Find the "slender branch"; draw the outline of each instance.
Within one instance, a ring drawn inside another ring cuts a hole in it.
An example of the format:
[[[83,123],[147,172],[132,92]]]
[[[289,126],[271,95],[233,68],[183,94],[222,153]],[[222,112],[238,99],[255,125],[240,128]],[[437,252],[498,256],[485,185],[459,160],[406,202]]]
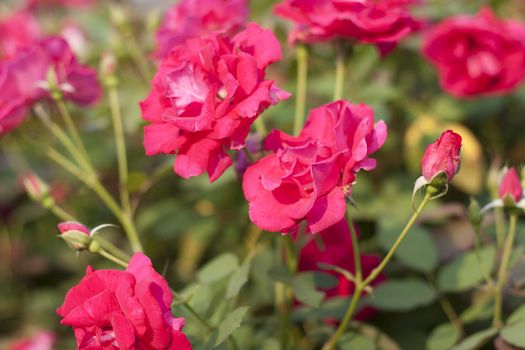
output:
[[[297,83],[296,100],[294,122],[294,134],[298,135],[303,127],[305,118],[306,98],[307,89],[308,69],[308,52],[306,47],[302,45],[298,45],[296,49],[297,61]]]
[[[89,157],[81,138],[69,111],[61,95],[55,99],[56,107],[57,105],[60,114],[66,126],[66,128],[71,136],[74,142],[88,163],[89,163]]]
[[[355,282],[358,284],[362,282],[362,273],[361,260],[360,249],[359,247],[357,233],[349,211],[350,206],[347,207],[346,215],[351,235],[352,245],[354,258],[355,278]]]
[[[503,295],[503,289],[507,281],[508,275],[508,267],[512,251],[515,238],[518,215],[515,211],[510,214],[510,219],[509,230],[506,238],[500,266],[498,273],[498,277],[497,282],[495,288],[495,301],[493,323],[495,327],[502,327],[502,317]]]
[[[479,268],[489,288],[493,289],[494,287],[494,282],[489,273],[485,268],[480,252],[481,245],[479,227],[478,229],[474,228],[476,232],[474,234],[474,249]]]
[[[336,70],[335,74],[334,95],[334,100],[338,100],[343,98],[344,92],[344,86],[346,58],[344,48],[342,43],[338,42],[336,45]]]
[[[119,265],[125,268],[126,268],[128,264],[124,261],[114,256],[108,252],[103,249],[98,250],[98,254]]]
[[[285,306],[283,310],[282,318],[281,323],[281,350],[285,350],[288,349],[289,343],[289,327],[291,311],[293,304],[293,292],[291,286],[285,286],[283,290],[284,297],[283,302]],[[288,269],[291,274],[295,273],[297,266],[297,262],[293,245],[293,242],[289,234],[283,236],[283,247],[286,254],[286,264]]]
[[[59,206],[54,203],[48,208],[58,219],[65,221],[77,221],[77,219],[71,214]]]

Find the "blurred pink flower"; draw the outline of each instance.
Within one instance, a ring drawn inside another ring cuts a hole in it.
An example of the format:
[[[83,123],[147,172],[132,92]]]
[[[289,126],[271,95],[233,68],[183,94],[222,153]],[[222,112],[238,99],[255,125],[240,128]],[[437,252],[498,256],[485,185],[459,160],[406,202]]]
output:
[[[319,237],[322,242],[322,246],[319,246],[316,240],[312,238],[300,251],[298,266],[299,271],[322,271],[330,274],[336,277],[338,281],[337,285],[331,289],[325,290],[327,299],[337,297],[344,297],[353,295],[355,289],[355,285],[339,272],[325,270],[320,268],[318,264],[323,263],[339,267],[355,274],[355,270],[353,252],[353,247],[349,227],[346,219],[342,219],[341,221],[319,233]],[[361,264],[364,279],[380,264],[380,257],[373,255],[363,255],[361,257]],[[373,309],[369,308],[365,308],[357,314],[357,319],[365,319],[373,314]],[[376,286],[386,279],[382,272],[371,284],[371,286]],[[359,234],[358,228],[355,227],[358,234]]]
[[[449,183],[459,170],[460,162],[460,152],[462,144],[462,139],[460,135],[455,133],[451,130],[447,130],[441,134],[439,138],[433,143],[428,146],[422,160],[422,172],[423,176],[427,181],[431,181],[435,176],[441,173],[445,173]]]
[[[223,34],[214,33],[199,39],[190,39],[183,45],[176,47],[162,64],[152,81],[152,88],[149,96],[140,104],[143,118],[151,123],[144,128],[144,144],[147,155],[163,154],[177,154],[175,165],[175,172],[182,177],[187,178],[208,172],[211,183],[217,180],[232,163],[228,150],[238,150],[243,147],[251,126],[257,117],[267,108],[290,95],[276,87],[272,80],[265,80],[265,69],[271,64],[281,59],[281,49],[278,41],[270,30],[261,29],[257,24],[250,24],[246,30],[240,32],[231,39]]]
[[[357,174],[361,169],[370,170],[375,169],[376,161],[368,157],[384,144],[387,134],[386,125],[381,121],[374,125],[374,111],[364,104],[354,105],[346,101],[336,101],[312,110],[300,135],[296,137],[274,130],[266,139],[265,148],[273,152],[249,167],[244,175],[243,188],[245,196],[249,203],[249,215],[251,220],[262,229],[275,232],[294,232],[301,221],[306,220],[308,232],[316,233],[324,230],[340,221],[344,216],[346,209],[345,196],[349,196]]]
[[[486,95],[505,94],[515,89],[525,79],[525,25],[515,21],[504,21],[497,18],[489,8],[484,8],[476,16],[460,15],[446,19],[431,29],[424,40],[423,53],[437,68],[442,88],[447,92],[456,97],[474,97]]]
[[[53,71],[65,99],[83,106],[91,106],[101,98],[101,89],[97,79],[97,74],[95,70],[79,63],[65,40],[61,37],[51,36],[38,41],[28,48],[19,52],[13,57],[0,63],[0,118],[0,135],[7,133],[23,122],[32,105],[42,99],[51,98],[47,80],[49,70]]]
[[[9,344],[8,350],[52,350],[55,342],[55,334],[52,332],[43,330],[43,331],[38,332],[35,336],[17,340]]]
[[[500,199],[504,200],[506,197],[510,197],[515,203],[519,203],[523,197],[523,189],[519,175],[515,167],[507,170],[502,179],[500,183],[499,190],[498,192]]]
[[[170,309],[173,297],[171,290],[164,278],[153,269],[150,259],[141,253],[135,253],[125,271],[113,270],[98,270],[88,267],[85,276],[78,285],[70,289],[63,304],[57,311],[58,315],[62,317],[61,324],[73,327],[77,341],[77,348],[81,350],[100,349],[113,350],[143,350],[152,349],[191,350],[191,345],[182,331],[185,319],[173,317]]]
[[[238,29],[245,23],[248,17],[248,0],[208,0],[204,1],[194,0],[181,0],[179,3],[171,7],[167,12],[156,34],[157,49],[155,56],[160,59],[164,59],[175,46],[183,44],[187,39],[199,37],[207,33],[217,30],[229,31]]]
[[[0,62],[16,55],[19,51],[32,45],[34,41],[41,37],[41,30],[39,25],[35,18],[28,12],[24,11],[18,11],[0,19]]]
[[[398,42],[420,28],[420,22],[412,17],[407,6],[415,1],[404,0],[285,0],[275,7],[276,14],[294,22],[295,26],[289,37],[290,43],[301,42],[311,43],[339,38],[348,39],[363,43],[376,44],[383,54],[390,52]]]

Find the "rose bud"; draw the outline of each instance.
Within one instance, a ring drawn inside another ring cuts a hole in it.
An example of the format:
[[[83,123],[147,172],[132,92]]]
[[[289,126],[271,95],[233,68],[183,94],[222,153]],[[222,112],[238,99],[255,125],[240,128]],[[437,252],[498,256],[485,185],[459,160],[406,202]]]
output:
[[[472,197],[467,211],[468,218],[472,226],[476,228],[477,229],[479,228],[483,219],[483,217],[480,206],[477,200],[473,198]]]
[[[61,234],[61,238],[65,240],[68,245],[75,250],[80,251],[88,249],[90,245],[92,239],[91,235],[91,231],[85,226],[79,223],[70,221],[58,224],[58,228]]]
[[[512,168],[507,170],[500,183],[498,194],[500,199],[507,203],[507,202],[513,206],[521,201],[523,197],[523,188],[517,170],[514,168]]]
[[[451,130],[447,130],[433,143],[428,146],[422,160],[422,176],[416,182],[414,190],[414,195],[421,188],[427,186],[427,191],[433,191],[433,198],[437,198],[447,193],[448,188],[448,184],[459,170],[460,164],[460,151],[462,144],[462,139],[460,135]]]
[[[24,176],[21,181],[23,186],[29,197],[36,201],[40,201],[44,199],[49,193],[49,186],[41,179],[37,175],[33,173],[29,173]]]

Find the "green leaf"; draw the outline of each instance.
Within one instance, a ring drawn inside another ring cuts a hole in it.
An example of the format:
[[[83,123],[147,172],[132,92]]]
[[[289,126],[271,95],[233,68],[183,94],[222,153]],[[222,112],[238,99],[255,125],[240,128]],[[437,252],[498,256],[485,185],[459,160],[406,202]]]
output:
[[[462,254],[456,257],[442,268],[439,272],[437,281],[439,289],[446,292],[460,292],[468,290],[480,284],[484,280],[482,269],[483,269],[490,274],[494,268],[495,262],[495,256],[496,252],[494,247],[492,246],[480,249],[479,254],[479,261],[475,252],[473,251]]]
[[[252,256],[249,256],[233,274],[230,279],[227,287],[226,296],[227,298],[231,298],[237,296],[242,288],[248,280],[248,276],[251,268]]]
[[[364,336],[360,334],[354,333],[349,334],[345,334],[337,344],[340,349],[345,350],[357,350],[355,349],[364,350],[376,350],[377,348],[373,341]]]
[[[498,333],[498,329],[492,328],[474,334],[470,336],[465,339],[460,343],[452,348],[450,350],[473,350],[477,349],[489,341],[493,337]]]
[[[449,323],[445,323],[440,325],[433,329],[426,343],[426,350],[448,350],[459,340],[461,335],[458,329]]]
[[[522,305],[511,314],[507,320],[506,323],[510,325],[511,324],[520,323],[523,321],[525,321],[525,305]]]
[[[483,302],[476,304],[470,306],[470,307],[463,311],[460,317],[463,323],[468,324],[476,321],[487,320],[492,316],[493,312],[493,307],[494,307],[492,302]]]
[[[325,295],[324,293],[316,289],[316,285],[315,274],[311,272],[307,272],[305,273],[300,273],[293,279],[292,286],[294,294],[298,301],[304,304],[315,307],[319,307]]]
[[[500,335],[506,342],[510,344],[521,348],[525,348],[525,321],[521,321],[513,324],[511,324],[502,328]]]
[[[219,280],[229,275],[238,267],[239,263],[238,259],[235,255],[230,253],[226,253],[219,256],[207,263],[197,274],[198,280],[202,283],[211,283]]]
[[[218,328],[218,332],[217,339],[215,342],[215,346],[219,345],[231,335],[234,331],[240,327],[243,319],[248,311],[249,307],[245,306],[244,307],[240,307],[231,312],[227,314],[225,318],[220,324]]]
[[[430,235],[425,229],[416,226],[412,228],[407,236],[396,251],[394,255],[403,265],[422,272],[430,272],[435,269],[438,263],[438,252],[434,241]],[[402,229],[402,226],[390,224],[383,220],[381,226],[378,236],[378,242],[385,251],[389,250],[397,238]]]
[[[403,280],[390,280],[378,286],[367,301],[371,305],[382,310],[397,311],[406,311],[414,309],[421,306],[427,305],[433,302],[436,297],[436,293],[429,285],[422,281],[417,279],[405,279]]]

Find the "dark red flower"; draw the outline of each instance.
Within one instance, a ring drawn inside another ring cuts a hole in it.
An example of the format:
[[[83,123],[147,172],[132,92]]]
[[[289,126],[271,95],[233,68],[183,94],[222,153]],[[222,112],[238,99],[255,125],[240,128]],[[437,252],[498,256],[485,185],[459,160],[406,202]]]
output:
[[[248,17],[248,0],[208,0],[204,1],[194,0],[183,0],[171,7],[166,14],[161,25],[156,34],[157,50],[155,56],[163,60],[175,46],[183,44],[187,39],[199,37],[207,33],[217,30],[221,30],[228,31],[237,29],[245,23]]]
[[[399,41],[413,32],[420,28],[420,23],[411,16],[407,6],[414,1],[400,0],[286,0],[276,6],[275,10],[277,14],[294,22],[295,26],[289,38],[291,42],[314,42],[332,40],[336,38],[349,39],[364,43],[376,44],[384,55],[394,48]]]
[[[135,253],[125,271],[111,270],[100,270],[96,271],[89,266],[86,275],[77,286],[70,289],[63,304],[57,311],[58,315],[62,317],[61,324],[73,327],[77,341],[77,349],[82,350],[104,349],[109,350],[148,350],[152,349],[183,350],[191,350],[191,345],[182,331],[185,319],[173,317],[170,309],[173,297],[171,290],[163,277],[154,270],[148,257],[140,253]]]
[[[345,196],[349,195],[357,173],[361,169],[370,170],[375,168],[376,161],[368,157],[382,146],[386,138],[386,125],[381,121],[374,126],[374,114],[372,109],[365,105],[353,105],[345,101],[337,101],[312,110],[304,128],[298,138],[275,130],[269,135],[265,143],[265,148],[274,152],[259,160],[247,169],[243,181],[243,188],[245,196],[249,203],[249,218],[262,229],[275,232],[294,232],[301,221],[306,220],[308,231],[314,233],[319,232],[335,224],[343,218],[346,208]]]
[[[336,287],[325,291],[327,298],[351,296],[355,290],[355,285],[340,273],[333,271],[324,270],[319,267],[319,263],[327,264],[339,267],[355,274],[353,247],[349,227],[345,218],[334,225],[320,232],[319,236],[322,243],[320,247],[315,239],[311,239],[300,251],[298,267],[300,271],[323,271],[331,274],[338,279],[338,283]],[[374,255],[361,255],[361,266],[364,279],[379,265],[380,261],[379,257]],[[356,316],[362,319],[371,315],[371,309],[364,309]],[[385,280],[385,276],[382,272],[370,285],[375,286]]]
[[[500,183],[499,190],[499,197],[504,200],[508,196],[513,199],[515,203],[519,203],[523,197],[523,189],[519,175],[515,167],[507,170],[502,179]]]
[[[279,43],[271,31],[262,29],[256,24],[250,24],[247,28],[231,39],[223,34],[216,33],[197,39],[190,39],[183,45],[176,47],[162,64],[152,81],[152,87],[149,97],[140,103],[143,118],[151,123],[144,129],[144,145],[148,156],[160,153],[177,155],[175,163],[175,172],[185,178],[202,174],[207,171],[212,182],[216,180],[233,163],[227,150],[238,150],[243,147],[252,123],[267,108],[283,99],[288,98],[289,94],[277,88],[272,80],[265,80],[265,70],[268,65],[281,59],[281,51]]]
[[[462,15],[446,19],[430,31],[426,37],[423,48],[423,53],[437,68],[442,88],[449,93],[457,97],[474,97],[484,95],[506,94],[516,88],[523,80],[525,76],[525,26],[515,21],[504,21],[496,18],[490,9],[486,8],[475,16]]]
[[[422,160],[422,172],[423,176],[427,181],[431,181],[435,176],[441,173],[446,173],[449,183],[459,170],[460,162],[460,152],[462,144],[462,139],[460,135],[455,133],[451,130],[447,130],[433,143],[428,146]]]

